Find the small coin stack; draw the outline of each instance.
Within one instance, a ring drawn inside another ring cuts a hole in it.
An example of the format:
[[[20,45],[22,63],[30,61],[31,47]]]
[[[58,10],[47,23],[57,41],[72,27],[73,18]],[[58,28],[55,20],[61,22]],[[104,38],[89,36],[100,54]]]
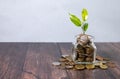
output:
[[[109,65],[109,67],[110,67],[109,63],[110,65],[109,61],[107,64],[107,62],[103,62],[104,60],[104,58],[99,56],[97,56],[96,60],[99,62],[92,64],[75,64],[74,61],[73,61],[71,56],[67,55],[62,55],[62,56],[59,60],[59,62],[53,62],[54,67],[55,66],[59,66],[59,68],[64,69],[68,69],[77,70],[90,69],[95,69],[96,68],[107,69]],[[114,64],[111,64],[112,67]]]

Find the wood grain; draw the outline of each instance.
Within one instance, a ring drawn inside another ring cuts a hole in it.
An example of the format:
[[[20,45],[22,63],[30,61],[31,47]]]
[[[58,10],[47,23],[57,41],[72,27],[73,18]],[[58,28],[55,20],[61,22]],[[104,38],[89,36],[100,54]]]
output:
[[[91,70],[84,70],[80,71],[70,70],[59,69],[59,68],[52,65],[52,62],[58,61],[62,54],[66,54],[71,55],[72,53],[72,43],[0,43],[0,79],[119,79],[120,77],[120,42],[116,43],[112,43],[112,42],[110,43],[96,43],[97,49],[97,54],[104,57],[111,59],[116,65],[116,67],[114,68],[109,68],[106,70],[97,69]]]
[[[24,44],[18,43],[20,44],[12,43],[1,43],[0,46],[0,79],[20,79],[21,77],[21,75],[23,71],[22,71],[26,55],[27,45],[28,44]]]

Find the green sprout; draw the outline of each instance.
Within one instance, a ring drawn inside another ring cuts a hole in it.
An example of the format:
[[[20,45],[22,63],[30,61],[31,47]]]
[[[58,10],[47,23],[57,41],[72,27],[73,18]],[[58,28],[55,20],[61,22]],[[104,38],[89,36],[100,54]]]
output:
[[[87,9],[83,8],[82,13],[81,11],[82,20],[80,20],[77,16],[70,13],[69,12],[71,22],[78,27],[82,27],[81,28],[83,32],[84,35],[88,28],[88,23],[86,22],[88,18],[88,13]]]

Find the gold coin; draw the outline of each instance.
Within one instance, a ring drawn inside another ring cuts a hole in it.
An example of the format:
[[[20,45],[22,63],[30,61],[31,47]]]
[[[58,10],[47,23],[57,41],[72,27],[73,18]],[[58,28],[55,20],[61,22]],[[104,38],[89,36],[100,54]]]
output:
[[[103,63],[104,62],[100,61],[100,65],[103,65]]]
[[[95,66],[100,66],[100,62],[96,62],[98,63],[95,63]]]
[[[75,68],[78,69],[85,69],[85,66],[83,65],[75,65]]]
[[[106,65],[100,65],[100,68],[103,69],[107,69],[109,67]]]
[[[88,69],[92,69],[96,67],[95,66],[94,64],[86,64],[86,68]]]

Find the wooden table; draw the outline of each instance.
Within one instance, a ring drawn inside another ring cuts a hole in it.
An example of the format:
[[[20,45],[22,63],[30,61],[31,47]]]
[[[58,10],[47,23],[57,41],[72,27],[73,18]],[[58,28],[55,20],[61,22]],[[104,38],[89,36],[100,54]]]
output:
[[[82,71],[66,70],[59,69],[56,67],[52,66],[52,62],[56,61],[60,58],[62,54],[72,54],[71,50],[72,46],[72,44],[70,43],[0,43],[0,79],[120,79],[120,43],[96,43],[98,50],[97,54],[98,54],[101,56],[109,58],[113,61],[114,61],[117,67],[115,68],[109,68],[106,70],[97,69],[91,70],[80,70]]]

